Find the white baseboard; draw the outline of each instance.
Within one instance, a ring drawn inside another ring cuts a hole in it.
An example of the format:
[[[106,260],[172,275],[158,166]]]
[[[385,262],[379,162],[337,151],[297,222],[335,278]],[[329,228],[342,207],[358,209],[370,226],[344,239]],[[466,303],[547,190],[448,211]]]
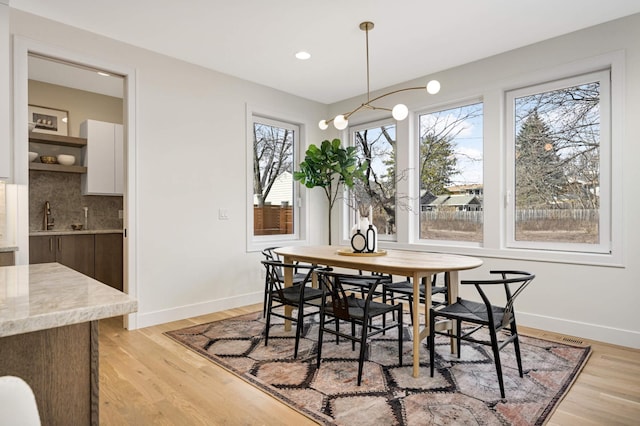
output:
[[[517,312],[517,321],[519,325],[569,335],[632,348],[636,349],[640,349],[640,333],[632,330],[628,330],[600,325],[544,316],[521,312]]]
[[[184,319],[212,313],[262,302],[264,293],[260,292],[253,293],[227,298],[208,301],[196,304],[182,306],[159,311],[143,313],[137,312],[137,328],[142,328]]]

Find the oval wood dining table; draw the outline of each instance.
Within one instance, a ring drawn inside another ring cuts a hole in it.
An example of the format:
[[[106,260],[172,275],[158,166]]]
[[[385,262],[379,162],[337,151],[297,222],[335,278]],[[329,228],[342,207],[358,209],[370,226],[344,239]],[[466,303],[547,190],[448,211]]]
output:
[[[456,300],[458,296],[459,277],[457,272],[479,267],[484,263],[480,259],[468,256],[440,253],[405,250],[387,250],[372,254],[354,254],[347,246],[326,246],[291,246],[276,248],[275,252],[283,257],[285,263],[303,262],[317,265],[366,271],[412,278],[414,296],[413,303],[413,376],[419,377],[419,353],[421,341],[429,335],[429,309],[431,305],[431,285],[425,285],[424,304],[424,327],[420,330],[419,313],[420,294],[419,287],[420,283],[430,283],[430,277],[434,274],[445,272],[449,272],[450,276],[449,293],[449,300]],[[285,268],[285,286],[291,286],[293,277],[291,268]]]

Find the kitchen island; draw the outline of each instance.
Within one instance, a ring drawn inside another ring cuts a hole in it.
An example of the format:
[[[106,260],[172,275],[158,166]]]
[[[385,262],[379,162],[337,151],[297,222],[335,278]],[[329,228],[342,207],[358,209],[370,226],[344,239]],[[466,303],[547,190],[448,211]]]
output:
[[[42,424],[86,425],[99,423],[99,385],[98,320],[130,313],[137,311],[137,301],[123,293],[58,263],[0,267],[0,376],[11,375],[23,378],[31,387],[35,394]]]

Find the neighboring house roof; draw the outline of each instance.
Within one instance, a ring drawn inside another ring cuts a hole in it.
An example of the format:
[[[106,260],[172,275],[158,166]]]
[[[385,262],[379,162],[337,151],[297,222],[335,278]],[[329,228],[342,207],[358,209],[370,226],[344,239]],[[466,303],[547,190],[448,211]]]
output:
[[[457,185],[451,186],[446,188],[449,193],[454,194],[461,194],[468,193],[472,191],[475,193],[478,191],[481,193],[483,188],[483,184],[469,184],[465,185]]]
[[[291,172],[284,172],[277,177],[265,201],[266,203],[270,203],[273,205],[279,205],[283,202],[287,202],[292,205],[293,186],[292,185],[293,181]],[[256,195],[254,195],[254,205],[258,205],[258,200]]]
[[[456,194],[452,195],[442,195],[438,196],[433,200],[426,204],[434,207],[457,206],[461,206],[474,204],[479,205],[481,203],[477,196],[470,194]]]

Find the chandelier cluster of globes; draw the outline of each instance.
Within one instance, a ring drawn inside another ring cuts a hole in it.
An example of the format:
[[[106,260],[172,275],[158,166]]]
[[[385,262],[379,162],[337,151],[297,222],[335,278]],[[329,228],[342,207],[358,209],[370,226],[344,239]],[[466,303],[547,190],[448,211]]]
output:
[[[406,105],[400,103],[391,108],[375,106],[372,103],[388,96],[401,92],[413,90],[425,90],[430,94],[435,94],[439,92],[440,88],[440,83],[436,80],[429,81],[426,86],[412,87],[396,90],[376,97],[372,99],[370,97],[369,72],[369,40],[368,35],[370,30],[374,29],[374,24],[368,20],[360,24],[359,28],[366,33],[366,41],[367,95],[367,101],[363,103],[351,111],[343,114],[340,114],[329,120],[321,120],[318,125],[321,130],[326,130],[332,121],[334,126],[338,130],[344,130],[348,125],[348,119],[355,113],[363,109],[391,111],[393,118],[399,121],[404,120],[408,115],[408,109]]]

